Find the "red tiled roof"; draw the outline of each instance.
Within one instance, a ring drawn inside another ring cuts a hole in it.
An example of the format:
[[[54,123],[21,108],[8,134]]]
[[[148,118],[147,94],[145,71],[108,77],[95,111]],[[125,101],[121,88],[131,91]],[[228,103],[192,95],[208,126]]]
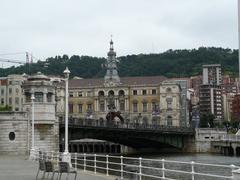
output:
[[[143,77],[121,77],[120,80],[121,83],[120,86],[133,86],[150,85],[157,85],[161,83],[162,81],[167,80],[167,78],[163,76],[145,76]],[[83,88],[90,87],[100,87],[104,85],[104,78],[94,78],[92,79],[73,79],[69,80],[69,87],[72,88],[85,87]]]

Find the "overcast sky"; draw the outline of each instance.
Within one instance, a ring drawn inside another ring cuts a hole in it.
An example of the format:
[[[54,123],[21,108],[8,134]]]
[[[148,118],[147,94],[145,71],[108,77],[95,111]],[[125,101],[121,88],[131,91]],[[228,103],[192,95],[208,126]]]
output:
[[[66,54],[71,55],[75,54],[105,57],[109,47],[110,36],[113,35],[114,46],[118,56],[143,53],[158,53],[170,49],[197,48],[200,46],[217,46],[233,48],[238,48],[237,33],[237,0],[0,0],[0,54],[16,52],[32,52],[34,56],[43,59],[52,56]],[[18,58],[24,58],[19,55]]]

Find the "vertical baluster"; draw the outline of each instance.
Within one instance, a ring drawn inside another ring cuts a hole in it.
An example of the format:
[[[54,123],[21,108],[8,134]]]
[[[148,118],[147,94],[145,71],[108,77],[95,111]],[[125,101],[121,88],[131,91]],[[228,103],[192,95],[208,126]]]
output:
[[[194,172],[195,174],[194,169],[194,161],[191,161],[191,166],[192,172],[191,170],[192,176],[192,180],[196,179],[195,178],[194,174],[195,176]]]
[[[142,180],[142,158],[140,156],[139,161],[139,180]]]
[[[165,179],[165,159],[162,159],[162,178]]]
[[[121,179],[123,179],[123,156],[120,156],[121,164]]]
[[[77,170],[77,153],[75,153],[75,170]]]
[[[50,152],[52,153],[51,156],[51,161],[55,160],[54,159],[54,151]]]
[[[86,153],[84,153],[84,171],[86,171]]]
[[[96,154],[94,154],[94,172],[96,175]]]
[[[109,164],[108,159],[108,155],[106,155],[106,175],[109,176],[108,167],[108,162]]]

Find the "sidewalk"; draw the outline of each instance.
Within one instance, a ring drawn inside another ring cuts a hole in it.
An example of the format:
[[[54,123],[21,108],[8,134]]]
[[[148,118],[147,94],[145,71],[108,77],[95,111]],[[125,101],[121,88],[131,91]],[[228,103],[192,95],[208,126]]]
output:
[[[21,156],[8,156],[0,155],[0,180],[35,180],[36,178],[37,171],[38,167],[38,163],[26,159],[25,157]],[[77,180],[116,180],[117,178],[112,176],[108,176],[108,177],[101,174],[96,174],[95,176],[92,172],[88,172],[78,171]],[[65,180],[66,178],[65,174],[63,174],[61,180]],[[70,180],[74,179],[74,175],[70,176],[69,180]],[[38,180],[39,179],[41,179],[42,172],[41,174],[40,172]],[[49,180],[51,177],[51,175],[49,175]]]

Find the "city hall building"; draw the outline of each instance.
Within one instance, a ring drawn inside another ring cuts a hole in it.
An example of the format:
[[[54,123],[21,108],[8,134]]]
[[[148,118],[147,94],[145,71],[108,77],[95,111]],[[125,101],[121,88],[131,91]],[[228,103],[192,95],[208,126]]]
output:
[[[161,76],[137,77],[119,77],[117,69],[116,56],[113,46],[113,42],[111,39],[106,66],[106,73],[104,78],[88,79],[75,79],[69,80],[69,115],[73,118],[82,118],[102,120],[102,121],[106,120],[106,116],[109,111],[120,111],[123,118],[130,123],[136,123],[172,126],[184,126],[188,125],[186,100],[186,96],[183,92],[180,84],[173,80],[169,80],[165,77]],[[117,117],[115,120],[118,121]]]

